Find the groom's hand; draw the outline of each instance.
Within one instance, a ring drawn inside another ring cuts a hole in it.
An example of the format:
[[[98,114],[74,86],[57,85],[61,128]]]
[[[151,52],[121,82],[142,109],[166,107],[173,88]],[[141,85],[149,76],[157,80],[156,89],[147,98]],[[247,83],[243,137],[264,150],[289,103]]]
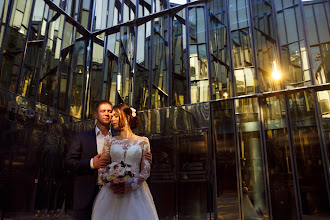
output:
[[[151,165],[152,163],[152,156],[151,152],[145,152],[144,154],[145,160],[146,158]]]
[[[93,159],[93,165],[95,169],[104,168],[109,164],[109,160],[101,157],[101,154],[96,155]]]

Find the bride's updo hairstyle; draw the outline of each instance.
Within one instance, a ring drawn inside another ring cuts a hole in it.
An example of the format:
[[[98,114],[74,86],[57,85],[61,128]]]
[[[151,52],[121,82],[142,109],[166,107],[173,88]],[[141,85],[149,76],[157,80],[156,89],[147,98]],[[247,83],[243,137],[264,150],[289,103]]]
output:
[[[113,111],[117,112],[119,116],[119,127],[121,128],[125,127],[125,124],[127,118],[127,120],[129,125],[132,130],[138,127],[140,120],[138,114],[138,112],[134,111],[134,114],[133,112],[131,108],[127,105],[122,103],[123,104],[118,104],[113,107]],[[133,115],[131,114],[133,113]]]

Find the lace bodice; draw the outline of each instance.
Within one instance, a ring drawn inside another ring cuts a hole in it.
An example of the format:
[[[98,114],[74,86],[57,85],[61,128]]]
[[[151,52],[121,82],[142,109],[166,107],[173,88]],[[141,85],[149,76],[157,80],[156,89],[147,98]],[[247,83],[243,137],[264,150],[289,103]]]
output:
[[[134,136],[136,137],[122,139],[115,137],[106,140],[103,151],[103,155],[108,156],[110,155],[111,162],[118,161],[123,161],[126,163],[131,165],[131,169],[134,175],[134,178],[132,186],[133,189],[138,186],[137,184],[141,183],[149,177],[150,173],[150,165],[149,161],[144,158],[144,152],[150,152],[150,146],[148,138],[146,137]]]

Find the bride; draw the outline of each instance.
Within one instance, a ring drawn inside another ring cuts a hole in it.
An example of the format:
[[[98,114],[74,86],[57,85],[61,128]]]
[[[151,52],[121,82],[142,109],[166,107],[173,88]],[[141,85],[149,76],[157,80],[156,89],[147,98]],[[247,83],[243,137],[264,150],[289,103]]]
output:
[[[149,177],[150,171],[150,164],[147,159],[143,156],[144,151],[150,152],[150,146],[148,138],[135,135],[131,130],[137,127],[139,122],[139,118],[136,114],[135,110],[124,104],[118,104],[113,107],[111,122],[114,128],[120,132],[119,136],[113,137],[110,140],[106,141],[103,152],[103,156],[110,156],[111,161],[123,161],[128,164],[130,164],[134,176],[121,185],[112,183],[110,187],[103,186],[98,194],[93,207],[92,220],[120,220],[132,219],[151,220],[158,219],[157,213],[151,193],[145,180]]]

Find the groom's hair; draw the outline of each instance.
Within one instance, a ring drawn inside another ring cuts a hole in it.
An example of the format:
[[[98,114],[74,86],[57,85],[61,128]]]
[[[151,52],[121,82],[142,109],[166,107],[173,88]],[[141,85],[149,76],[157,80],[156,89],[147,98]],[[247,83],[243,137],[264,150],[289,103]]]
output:
[[[106,100],[103,100],[99,101],[95,104],[94,111],[97,112],[100,105],[103,104],[110,104],[112,108],[113,106],[113,105],[110,101]]]

